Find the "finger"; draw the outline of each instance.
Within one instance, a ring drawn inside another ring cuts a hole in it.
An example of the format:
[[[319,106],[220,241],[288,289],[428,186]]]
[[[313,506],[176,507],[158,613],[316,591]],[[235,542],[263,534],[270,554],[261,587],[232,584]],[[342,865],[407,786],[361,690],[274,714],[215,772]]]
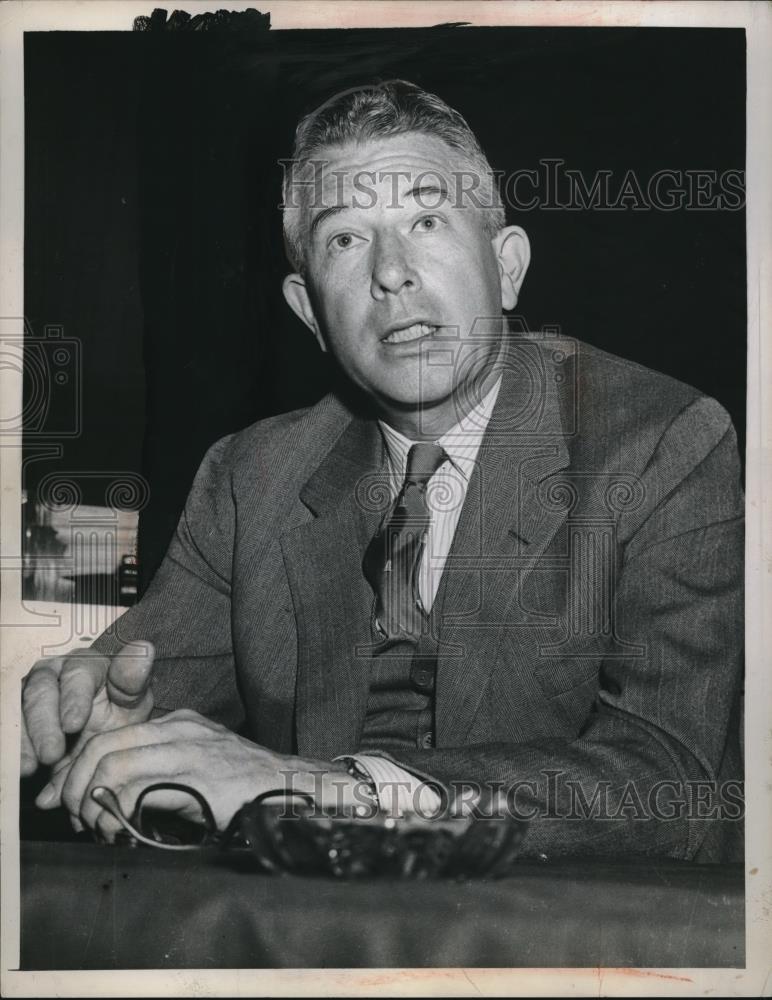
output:
[[[62,791],[69,774],[73,761],[77,759],[92,736],[85,729],[80,735],[68,754],[63,757],[53,766],[48,784],[41,790],[36,799],[36,804],[39,808],[50,809],[57,807],[62,804]]]
[[[84,798],[81,817],[85,824],[96,829],[105,821],[105,815],[113,815],[102,800],[94,799],[92,792],[99,787],[105,787],[117,771],[135,773],[135,777],[114,792],[123,816],[132,821],[139,798],[148,786],[164,780],[166,776],[158,770],[152,747],[144,747],[113,755],[122,759],[114,761],[106,760],[98,768]],[[188,793],[172,789],[154,790],[142,800],[142,813],[148,809],[174,813],[194,822],[203,822],[203,813],[195,798]],[[119,820],[115,820],[115,825],[107,824],[114,832],[125,828]],[[142,831],[139,823],[140,832],[150,835],[148,830]]]
[[[98,815],[93,828],[100,840],[110,844],[114,843],[117,834],[124,831],[124,826],[106,809],[102,808]]]
[[[21,749],[20,772],[22,777],[26,777],[32,775],[37,770],[38,764],[38,759],[27,731],[24,713],[22,713],[20,724]]]
[[[100,763],[106,758],[110,758],[120,751],[126,753],[131,750],[150,745],[170,742],[178,738],[179,734],[171,727],[163,731],[159,730],[156,722],[147,722],[105,732],[92,737],[85,744],[78,756],[74,759],[61,791],[61,801],[72,815],[81,815],[85,794]],[[115,775],[101,782],[118,794],[110,781],[122,786],[133,778],[132,773],[119,771]]]
[[[89,766],[95,767],[98,761],[96,755],[100,752],[105,754],[116,748],[126,748],[135,742],[168,743],[176,739],[201,738],[202,727],[214,732],[226,732],[225,727],[211,721],[191,710],[177,710],[155,720],[148,727],[165,726],[163,733],[154,733],[151,727],[138,732],[140,724],[136,724],[98,734],[100,737],[123,732],[123,736],[116,736],[115,739],[98,743],[94,742],[89,751],[91,764],[85,758],[81,763],[87,773]],[[68,779],[73,761],[79,758],[87,745],[98,737],[82,735],[70,752],[54,766],[49,783],[41,790],[36,799],[36,805],[43,809],[51,809],[61,805],[64,786]],[[172,733],[168,728],[168,722],[177,722]],[[164,778],[169,779],[170,775],[166,770]],[[77,789],[72,795],[79,794]],[[73,780],[84,780],[79,777]]]
[[[22,694],[23,710],[27,725],[27,732],[39,762],[46,764],[53,764],[65,754],[65,737],[60,725],[59,708],[59,674],[63,657],[58,657],[36,664],[26,679]]]
[[[48,784],[41,790],[36,798],[35,803],[40,809],[52,809],[61,805],[61,795],[63,787],[67,779],[76,750],[74,749],[72,754],[65,755],[54,767]]]
[[[119,652],[112,657],[107,677],[107,689],[110,700],[119,707],[130,708],[137,707],[149,692],[153,660],[155,653],[153,644],[144,640],[125,644]]]
[[[83,651],[77,655],[67,657],[60,676],[60,699],[59,708],[62,731],[66,733],[75,733],[81,731],[86,724],[90,716],[95,696],[104,683],[110,663],[108,657]]]

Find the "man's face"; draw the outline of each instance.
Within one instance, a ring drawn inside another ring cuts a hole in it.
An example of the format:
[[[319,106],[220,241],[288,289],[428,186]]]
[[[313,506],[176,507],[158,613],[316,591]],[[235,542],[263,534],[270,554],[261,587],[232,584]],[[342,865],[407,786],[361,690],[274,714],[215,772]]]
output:
[[[459,154],[435,137],[417,133],[408,134],[326,149],[314,159],[323,160],[321,192],[306,214],[306,280],[291,276],[295,295],[307,293],[307,310],[298,309],[285,282],[287,298],[350,377],[387,416],[423,412],[428,419],[438,410],[449,427],[459,418],[458,405],[479,379],[499,354],[502,331],[502,304],[509,306],[506,289],[514,289],[511,268],[505,260],[506,277],[502,269],[501,242],[515,252],[525,238],[526,258],[515,268],[517,288],[527,265],[527,239],[520,229],[503,230],[493,242],[484,230],[484,211],[457,195]]]

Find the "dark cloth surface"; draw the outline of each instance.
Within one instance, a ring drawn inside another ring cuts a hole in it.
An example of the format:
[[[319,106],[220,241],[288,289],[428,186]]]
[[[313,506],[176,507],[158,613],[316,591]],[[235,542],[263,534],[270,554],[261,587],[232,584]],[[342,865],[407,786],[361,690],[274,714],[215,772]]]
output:
[[[185,854],[83,844],[22,843],[21,969],[53,969],[295,967],[742,967],[744,963],[744,885],[741,865],[708,865],[653,859],[632,862],[572,859],[543,864],[524,860],[511,877],[497,881],[437,882],[337,882],[326,878],[271,877],[240,869],[237,861],[213,852]]]

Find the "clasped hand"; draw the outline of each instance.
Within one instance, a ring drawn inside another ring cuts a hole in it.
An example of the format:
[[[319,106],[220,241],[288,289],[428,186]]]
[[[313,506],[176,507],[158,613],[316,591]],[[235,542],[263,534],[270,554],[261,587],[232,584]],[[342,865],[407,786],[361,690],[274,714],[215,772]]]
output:
[[[51,779],[38,796],[37,805],[47,810],[62,804],[68,811],[76,831],[89,827],[110,843],[121,828],[117,819],[92,798],[91,791],[104,785],[116,795],[124,816],[131,816],[141,792],[151,784],[173,782],[193,787],[205,797],[221,832],[241,806],[265,791],[288,788],[313,794],[324,804],[349,808],[355,800],[353,780],[342,765],[276,754],[187,708],[150,720],[153,703],[150,682],[154,652],[151,643],[126,644],[112,659],[88,651],[38,662],[25,680],[23,692],[22,743],[22,775],[33,774],[39,763],[52,765]],[[147,804],[198,821],[202,818],[200,808],[186,793],[161,789],[148,796]],[[71,751],[66,753],[66,735],[79,734]]]
[[[91,798],[92,789],[104,785],[115,793],[124,815],[130,816],[141,792],[151,784],[171,781],[193,787],[202,794],[210,805],[218,830],[223,830],[238,809],[261,792],[289,786],[289,779],[279,773],[291,769],[293,784],[308,785],[298,774],[306,774],[309,763],[280,756],[253,743],[191,710],[177,710],[154,720],[93,736],[72,763],[62,789],[61,800],[71,816],[99,833],[104,840],[112,841],[120,826],[115,818]],[[154,808],[174,811],[193,821],[202,820],[200,808],[190,796],[174,790],[152,792],[147,801]]]

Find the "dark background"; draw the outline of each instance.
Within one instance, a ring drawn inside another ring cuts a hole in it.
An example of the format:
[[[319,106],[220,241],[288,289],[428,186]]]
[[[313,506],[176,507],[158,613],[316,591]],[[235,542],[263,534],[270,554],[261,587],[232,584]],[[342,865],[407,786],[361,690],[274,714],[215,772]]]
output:
[[[150,501],[140,516],[140,556],[145,583],[163,555],[197,465],[212,441],[261,417],[312,403],[326,391],[333,375],[310,335],[285,305],[279,285],[286,270],[281,234],[279,158],[289,157],[297,118],[339,90],[378,78],[403,77],[436,92],[466,117],[496,169],[536,168],[540,159],[556,156],[589,180],[596,170],[613,170],[612,190],[630,168],[644,180],[658,170],[743,170],[745,159],[745,37],[740,29],[496,29],[445,27],[431,29],[151,33],[28,33],[25,37],[26,108],[25,311],[35,338],[53,323],[81,343],[83,418],[81,435],[65,440],[62,459],[27,461],[25,486],[32,493],[44,473],[140,471],[150,484]],[[679,378],[717,398],[731,413],[742,442],[745,425],[745,211],[570,211],[541,209],[509,216],[528,230],[534,255],[518,309],[530,330],[546,325]],[[51,428],[66,425],[69,397],[52,403]],[[99,503],[97,479],[83,478],[84,502]]]

